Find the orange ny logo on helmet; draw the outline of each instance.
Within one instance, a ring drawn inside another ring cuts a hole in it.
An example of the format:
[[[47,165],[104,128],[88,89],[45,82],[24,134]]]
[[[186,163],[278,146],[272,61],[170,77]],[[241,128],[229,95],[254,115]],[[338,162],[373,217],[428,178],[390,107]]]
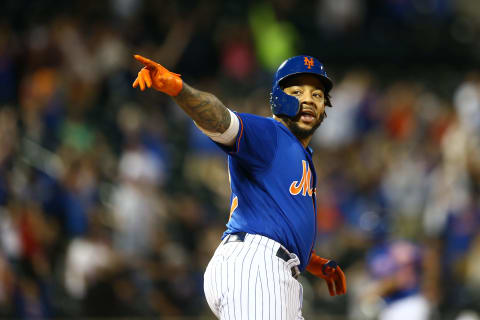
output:
[[[312,69],[310,68],[314,65],[314,61],[313,58],[311,58],[305,57],[304,59],[305,67],[306,65],[308,69]]]

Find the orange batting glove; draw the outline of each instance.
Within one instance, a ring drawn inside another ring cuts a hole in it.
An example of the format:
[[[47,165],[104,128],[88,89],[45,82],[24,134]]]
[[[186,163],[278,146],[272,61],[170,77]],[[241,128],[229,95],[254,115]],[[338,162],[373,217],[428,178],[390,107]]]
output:
[[[138,75],[133,84],[133,89],[140,85],[140,90],[144,91],[146,87],[152,87],[157,90],[172,96],[177,96],[183,87],[183,82],[179,74],[171,72],[161,65],[151,60],[139,55],[134,55],[134,58],[143,64],[144,68],[139,71]]]
[[[305,269],[314,275],[319,277],[325,280],[327,284],[330,295],[332,296],[345,294],[347,290],[346,282],[346,278],[341,268],[337,265],[335,261],[322,258],[318,256],[313,252],[309,263]]]

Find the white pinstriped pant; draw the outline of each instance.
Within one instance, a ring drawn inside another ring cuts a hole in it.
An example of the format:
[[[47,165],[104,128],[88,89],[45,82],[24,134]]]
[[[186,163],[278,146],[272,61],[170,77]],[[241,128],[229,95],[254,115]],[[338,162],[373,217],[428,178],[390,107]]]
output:
[[[211,309],[219,319],[239,320],[248,319],[271,319],[280,320],[303,319],[301,311],[303,296],[303,287],[292,275],[291,268],[300,264],[298,257],[290,252],[291,259],[287,262],[276,256],[277,251],[281,245],[275,241],[260,235],[247,234],[243,242],[229,242],[224,244],[228,236],[221,243],[207,266],[204,277],[204,289],[207,301]]]

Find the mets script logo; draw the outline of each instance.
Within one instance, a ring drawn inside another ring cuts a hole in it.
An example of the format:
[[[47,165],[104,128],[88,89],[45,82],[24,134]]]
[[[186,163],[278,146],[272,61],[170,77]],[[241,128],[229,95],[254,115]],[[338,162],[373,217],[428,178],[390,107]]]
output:
[[[303,168],[302,177],[300,181],[293,181],[290,186],[289,190],[292,195],[297,195],[301,193],[304,196],[308,195],[307,194],[311,197],[314,191],[310,184],[312,174],[310,169],[307,163],[307,161],[303,160],[302,161],[302,166]]]
[[[314,61],[313,58],[311,58],[305,57],[304,59],[305,67],[306,65],[308,69],[312,69],[310,68],[314,65]]]

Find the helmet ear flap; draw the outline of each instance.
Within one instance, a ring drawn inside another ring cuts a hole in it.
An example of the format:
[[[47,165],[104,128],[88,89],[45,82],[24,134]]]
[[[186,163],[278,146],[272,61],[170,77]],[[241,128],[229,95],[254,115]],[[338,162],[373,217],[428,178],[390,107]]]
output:
[[[285,115],[290,117],[294,117],[299,113],[300,103],[298,99],[285,93],[280,87],[279,85],[275,85],[270,95],[270,101],[272,113],[276,115]]]

